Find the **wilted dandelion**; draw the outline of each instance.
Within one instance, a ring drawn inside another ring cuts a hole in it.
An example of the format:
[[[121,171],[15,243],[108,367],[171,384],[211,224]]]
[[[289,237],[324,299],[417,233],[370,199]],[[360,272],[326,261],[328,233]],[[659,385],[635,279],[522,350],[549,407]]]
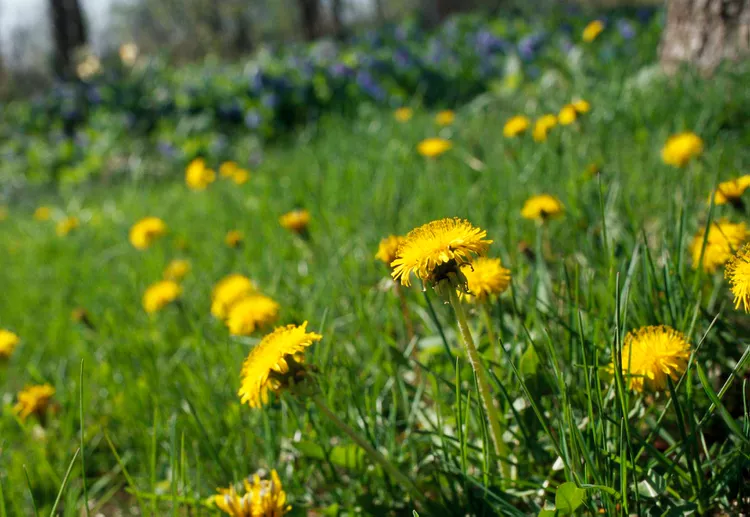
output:
[[[163,220],[157,217],[147,217],[142,219],[132,226],[129,233],[129,238],[130,242],[136,249],[143,250],[148,248],[158,238],[166,234],[167,227]]]
[[[438,125],[443,126],[447,126],[453,124],[455,117],[455,112],[452,110],[443,110],[438,112],[435,117],[435,121]]]
[[[232,248],[236,248],[242,244],[244,238],[242,232],[235,230],[231,230],[226,234],[225,239],[225,243],[228,247]]]
[[[43,417],[49,407],[51,398],[55,395],[55,388],[48,384],[41,385],[31,385],[26,387],[17,394],[17,402],[13,409],[20,419],[24,421],[33,414],[40,418]]]
[[[729,260],[726,265],[724,276],[729,282],[734,297],[735,309],[739,309],[741,304],[745,312],[750,312],[750,245],[746,244],[736,252]]]
[[[632,331],[625,337],[621,353],[622,373],[630,389],[641,392],[645,389],[652,391],[664,391],[668,385],[667,377],[676,382],[685,370],[690,354],[690,345],[683,334],[668,326],[647,326],[636,331]]]
[[[59,221],[56,226],[56,232],[58,236],[66,236],[72,231],[76,229],[80,226],[80,222],[78,218],[74,216],[69,216]]]
[[[191,267],[190,262],[184,259],[173,259],[167,266],[164,271],[163,276],[164,280],[181,281],[190,271]]]
[[[468,293],[460,292],[461,298],[470,302],[481,303],[485,302],[506,291],[510,283],[511,276],[509,270],[503,267],[500,259],[496,258],[478,257],[470,263],[462,265],[461,269],[467,281]]]
[[[14,333],[8,330],[0,329],[0,360],[5,360],[9,359],[12,354],[20,341],[20,338]]]
[[[404,240],[404,236],[390,235],[380,241],[375,258],[380,260],[390,267],[391,263],[396,259],[398,247]]]
[[[235,172],[240,168],[237,163],[233,161],[225,161],[220,165],[219,169],[219,173],[221,177],[226,178],[231,178]]]
[[[583,41],[589,43],[595,40],[603,31],[605,27],[603,22],[599,20],[591,21],[583,30],[582,37]]]
[[[309,211],[305,209],[296,209],[281,216],[279,220],[281,226],[286,229],[302,235],[306,233],[311,218]]]
[[[242,496],[237,492],[234,486],[224,489],[219,489],[219,494],[214,496],[212,500],[216,507],[232,517],[281,517],[291,510],[291,506],[287,504],[287,497],[276,470],[271,470],[271,480],[262,479],[257,473],[250,479],[243,480],[243,487],[245,492]]]
[[[705,238],[706,244],[703,253],[703,270],[709,273],[715,272],[717,268],[726,263],[732,256],[748,239],[749,235],[745,223],[732,223],[725,218],[718,221],[714,221],[709,228],[708,236],[706,238],[705,228],[701,228],[696,234],[691,244],[691,251],[693,268],[698,268]]]
[[[190,163],[186,169],[185,180],[188,187],[195,191],[201,191],[206,189],[209,185],[215,181],[215,172],[207,167],[205,161],[201,158],[196,158]]]
[[[732,204],[734,206],[739,209],[743,209],[743,204],[741,198],[744,193],[750,186],[750,175],[745,175],[728,181],[722,182],[718,185],[715,193],[713,197],[716,205]]]
[[[532,135],[534,140],[538,142],[542,142],[546,141],[550,130],[557,125],[557,116],[550,113],[539,118],[535,123]]]
[[[443,154],[452,148],[452,143],[448,140],[438,137],[434,137],[423,140],[418,144],[417,149],[418,153],[423,156],[429,158],[435,158]]]
[[[256,291],[256,285],[248,278],[239,274],[231,274],[219,281],[213,289],[211,311],[212,315],[220,319],[226,319],[232,306]]]
[[[526,219],[541,221],[543,222],[549,219],[562,215],[564,211],[564,207],[561,201],[552,195],[546,194],[542,194],[533,196],[526,200],[521,211],[521,216]]]
[[[228,314],[227,325],[232,335],[249,335],[256,331],[274,323],[278,318],[279,304],[269,297],[259,294],[251,294],[231,306]]]
[[[408,122],[413,116],[413,109],[406,107],[402,107],[394,110],[394,118],[399,122]]]
[[[702,154],[704,145],[702,139],[694,133],[690,132],[684,132],[669,137],[661,152],[664,163],[670,165],[677,167],[684,167],[694,158],[698,157]]]
[[[526,132],[530,125],[530,121],[528,117],[522,115],[518,115],[511,118],[506,122],[503,129],[503,133],[504,137],[509,138],[513,138],[518,136]]]
[[[578,116],[578,112],[572,104],[566,104],[560,111],[558,115],[558,120],[561,125],[568,125],[572,124],[576,121]]]
[[[143,296],[142,303],[144,309],[147,313],[152,314],[160,310],[169,304],[177,300],[180,296],[182,292],[180,285],[173,281],[169,280],[165,280],[155,283],[148,287]]]

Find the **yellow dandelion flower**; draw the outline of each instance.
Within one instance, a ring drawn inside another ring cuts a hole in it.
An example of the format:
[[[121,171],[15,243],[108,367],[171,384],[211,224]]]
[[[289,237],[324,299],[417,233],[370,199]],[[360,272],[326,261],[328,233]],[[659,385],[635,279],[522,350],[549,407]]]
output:
[[[375,258],[380,260],[389,266],[396,259],[398,248],[404,240],[404,236],[390,235],[380,241]]]
[[[119,48],[119,55],[122,62],[127,66],[132,66],[136,63],[139,51],[137,44],[130,42],[122,44]]]
[[[241,495],[237,492],[234,486],[224,489],[218,489],[220,493],[212,498],[215,506],[225,513],[232,517],[281,517],[291,510],[291,506],[287,504],[287,497],[276,470],[271,470],[271,480],[263,480],[256,474],[252,478],[242,481],[245,493]]]
[[[668,385],[667,378],[670,377],[674,382],[678,381],[681,374],[685,371],[690,354],[690,345],[683,334],[668,326],[648,326],[628,333],[624,340],[621,355],[622,373],[631,390],[641,392],[645,389],[653,391],[664,391]]]
[[[72,231],[76,229],[80,226],[80,222],[78,218],[74,216],[70,216],[63,219],[57,223],[56,228],[56,232],[58,236],[66,236]]]
[[[226,319],[232,306],[256,291],[256,285],[248,278],[239,274],[231,274],[218,282],[213,290],[212,297],[211,314],[220,319]]]
[[[226,161],[221,164],[219,168],[219,172],[220,176],[224,178],[228,178],[232,177],[235,172],[239,169],[238,163],[231,161]]]
[[[232,182],[238,185],[243,185],[249,180],[250,174],[246,169],[238,168],[232,173],[231,178]]]
[[[578,113],[575,108],[572,104],[566,104],[560,111],[558,116],[558,120],[561,125],[570,125],[574,123],[577,119]]]
[[[246,297],[232,306],[228,314],[227,325],[232,335],[249,335],[256,331],[274,323],[278,319],[279,304],[269,297],[259,294],[253,294]]]
[[[144,309],[147,313],[152,314],[160,310],[169,304],[177,300],[180,296],[182,292],[180,285],[173,281],[169,280],[164,280],[156,283],[148,287],[143,296],[142,303]]]
[[[694,133],[690,132],[684,132],[669,137],[661,152],[664,163],[675,167],[685,167],[692,159],[701,155],[703,151],[704,145],[702,139]]]
[[[258,408],[267,403],[269,390],[278,393],[289,384],[289,380],[295,380],[301,370],[299,365],[303,360],[303,351],[314,342],[322,340],[322,335],[306,332],[307,321],[300,326],[290,325],[283,327],[279,327],[262,339],[260,343],[253,348],[244,363],[241,372],[241,386],[238,394],[241,398],[242,403],[248,403],[251,407]]]
[[[452,124],[455,120],[455,112],[452,110],[443,110],[438,112],[435,117],[435,121],[438,125],[443,126],[447,126]]]
[[[462,265],[462,271],[467,280],[468,293],[459,293],[466,301],[481,303],[506,291],[510,283],[511,276],[509,270],[503,267],[500,259],[496,258],[478,257],[470,263]]]
[[[281,216],[279,220],[281,226],[296,233],[301,234],[307,230],[311,217],[309,211],[305,209],[296,209]]]
[[[402,123],[407,122],[413,117],[413,109],[406,107],[402,107],[394,110],[394,117],[397,121]]]
[[[511,118],[506,122],[503,129],[503,133],[504,137],[509,138],[513,138],[518,136],[526,132],[530,125],[530,121],[528,117],[520,115]]]
[[[0,360],[11,358],[10,357],[20,341],[20,338],[14,333],[10,331],[4,329],[0,329]]]
[[[24,421],[33,414],[42,417],[46,412],[55,393],[55,388],[48,384],[41,385],[31,385],[26,387],[17,394],[17,402],[13,409],[20,419]]]
[[[180,281],[190,272],[191,268],[190,262],[184,259],[173,259],[167,266],[164,271],[163,276],[164,280]]]
[[[51,215],[51,208],[47,206],[39,206],[34,212],[33,216],[34,220],[39,221],[46,221],[50,219]]]
[[[584,100],[575,100],[570,104],[575,110],[579,114],[584,114],[589,112],[591,108],[590,103]]]
[[[553,196],[548,194],[534,195],[526,201],[521,211],[521,216],[526,219],[533,220],[544,221],[561,215],[564,211],[564,206],[560,200]]]
[[[235,230],[231,230],[226,234],[225,239],[225,243],[228,247],[232,248],[236,248],[242,244],[244,238],[242,232]]]
[[[714,203],[717,205],[731,204],[737,206],[742,206],[741,197],[750,185],[750,175],[744,175],[738,178],[720,183],[714,195]]]
[[[693,264],[693,268],[697,268],[699,264],[704,240],[706,240],[705,250],[703,254],[703,270],[709,273],[713,273],[730,259],[735,252],[749,239],[748,229],[744,223],[731,223],[725,218],[718,221],[714,221],[709,228],[708,236],[706,238],[705,228],[701,228],[696,234],[691,244],[691,252]]]
[[[595,40],[603,31],[605,27],[603,22],[599,20],[591,21],[583,30],[582,37],[583,41],[589,43]]]
[[[557,116],[552,114],[547,114],[539,118],[535,123],[532,135],[534,140],[537,142],[546,142],[549,131],[557,125]]]
[[[750,245],[746,244],[734,255],[730,258],[726,265],[725,272],[725,277],[729,282],[734,297],[735,309],[739,309],[741,304],[745,312],[750,312]]]
[[[195,191],[201,191],[206,189],[209,185],[215,181],[215,172],[211,169],[207,168],[205,161],[200,158],[196,158],[190,163],[186,169],[185,180],[188,187]]]
[[[146,249],[158,238],[166,234],[167,227],[163,220],[157,217],[146,217],[134,224],[130,229],[129,236],[130,243],[137,249],[142,250]]]
[[[433,137],[421,141],[417,146],[418,153],[423,156],[429,158],[435,158],[443,154],[452,148],[452,143],[448,140],[437,137]]]
[[[397,258],[391,263],[393,278],[400,281],[403,286],[411,285],[410,275],[413,273],[424,282],[435,284],[452,273],[460,272],[460,265],[467,263],[476,255],[485,254],[492,241],[485,239],[487,232],[475,227],[468,221],[457,218],[446,218],[425,224],[411,231],[406,235],[397,252]]]

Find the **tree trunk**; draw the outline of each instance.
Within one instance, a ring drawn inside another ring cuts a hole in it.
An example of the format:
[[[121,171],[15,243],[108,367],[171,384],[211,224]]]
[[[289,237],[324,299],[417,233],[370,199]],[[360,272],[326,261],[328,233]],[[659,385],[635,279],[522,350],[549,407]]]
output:
[[[318,0],[298,0],[302,24],[303,33],[306,40],[311,41],[317,38],[319,27],[319,4]]]
[[[75,68],[74,55],[76,50],[87,43],[87,29],[81,8],[78,0],[49,0],[54,38],[54,60],[53,67],[57,77],[66,80],[72,79],[75,75]]]
[[[332,7],[331,11],[334,36],[336,39],[341,40],[345,39],[346,35],[346,29],[344,25],[342,20],[343,0],[332,0]]]
[[[722,60],[736,60],[750,53],[750,0],[669,0],[666,26],[663,33],[660,48],[660,57],[663,68],[668,72],[675,72],[681,63],[691,63],[704,72],[711,73]]]

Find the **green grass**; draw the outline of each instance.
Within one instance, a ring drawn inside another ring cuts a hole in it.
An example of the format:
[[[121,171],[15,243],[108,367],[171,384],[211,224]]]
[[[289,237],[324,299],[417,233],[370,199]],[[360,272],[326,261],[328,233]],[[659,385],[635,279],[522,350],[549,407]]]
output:
[[[694,508],[710,515],[746,504],[750,422],[745,398],[749,319],[733,309],[731,294],[721,276],[695,272],[688,250],[693,234],[707,223],[709,194],[715,182],[748,172],[750,134],[740,118],[750,102],[745,75],[721,74],[709,83],[687,76],[634,91],[611,77],[500,97],[486,96],[459,110],[456,124],[439,132],[454,140],[454,150],[431,162],[415,154],[418,140],[438,133],[430,113],[419,112],[409,124],[397,124],[388,113],[363,111],[356,120],[328,119],[306,129],[284,145],[269,150],[244,187],[220,180],[203,193],[190,192],[182,181],[182,166],[174,163],[172,179],[70,188],[22,198],[0,225],[0,324],[22,336],[22,343],[0,373],[3,404],[0,426],[0,515],[49,515],[54,504],[62,515],[78,516],[86,498],[92,515],[140,507],[144,515],[215,515],[202,502],[215,491],[260,469],[277,469],[296,515],[411,515],[534,515],[555,504],[560,512],[582,499],[581,515],[677,515]],[[498,473],[473,380],[450,307],[428,292],[435,316],[417,286],[404,292],[417,339],[409,343],[398,300],[384,265],[373,260],[379,239],[441,217],[462,216],[488,232],[492,250],[513,273],[512,289],[491,306],[491,323],[503,346],[490,343],[482,314],[470,310],[468,323],[492,373],[491,383],[511,457],[510,478]],[[282,305],[280,324],[306,321],[325,338],[308,350],[307,362],[316,367],[326,403],[418,485],[430,503],[419,508],[310,402],[286,394],[260,411],[241,405],[237,393],[241,362],[260,337],[234,338],[209,312],[212,285],[229,272],[245,273]],[[651,324],[667,324],[685,332],[696,350],[687,373],[671,389],[675,396],[633,394],[603,372],[628,330]],[[502,124],[512,114],[542,115],[578,95],[590,101],[594,109],[575,126],[555,129],[547,143],[502,139]],[[181,303],[150,317],[141,308],[141,294],[177,256],[191,260]],[[16,392],[26,384],[43,382],[56,386],[55,407],[42,422],[17,420],[11,408]],[[707,142],[705,156],[682,171],[662,164],[659,150],[670,133],[695,130]],[[546,191],[562,199],[567,213],[541,228],[519,216],[525,198]],[[165,219],[171,233],[145,252],[135,251],[126,240],[131,224],[150,214]],[[42,203],[55,207],[55,217],[76,213],[84,224],[64,239],[55,235],[54,222],[35,222],[30,215]],[[309,242],[279,227],[278,216],[299,205],[312,212]],[[233,228],[245,233],[245,245],[235,251],[224,246],[224,234]],[[716,206],[711,216],[746,222],[747,214]],[[76,307],[87,309],[94,329],[70,320]],[[599,179],[586,178],[583,171],[594,161],[602,166]],[[175,249],[179,238],[189,243],[185,251]]]

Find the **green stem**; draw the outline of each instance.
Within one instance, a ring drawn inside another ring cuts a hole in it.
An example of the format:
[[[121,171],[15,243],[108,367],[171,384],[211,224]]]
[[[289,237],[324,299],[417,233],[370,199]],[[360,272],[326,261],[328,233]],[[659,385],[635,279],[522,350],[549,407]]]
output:
[[[387,458],[378,451],[366,440],[348,425],[336,416],[328,407],[320,394],[316,394],[311,398],[321,412],[344,433],[347,435],[358,445],[377,463],[391,476],[393,480],[409,491],[416,500],[422,503],[427,503],[423,494],[411,480],[394,466]]]

